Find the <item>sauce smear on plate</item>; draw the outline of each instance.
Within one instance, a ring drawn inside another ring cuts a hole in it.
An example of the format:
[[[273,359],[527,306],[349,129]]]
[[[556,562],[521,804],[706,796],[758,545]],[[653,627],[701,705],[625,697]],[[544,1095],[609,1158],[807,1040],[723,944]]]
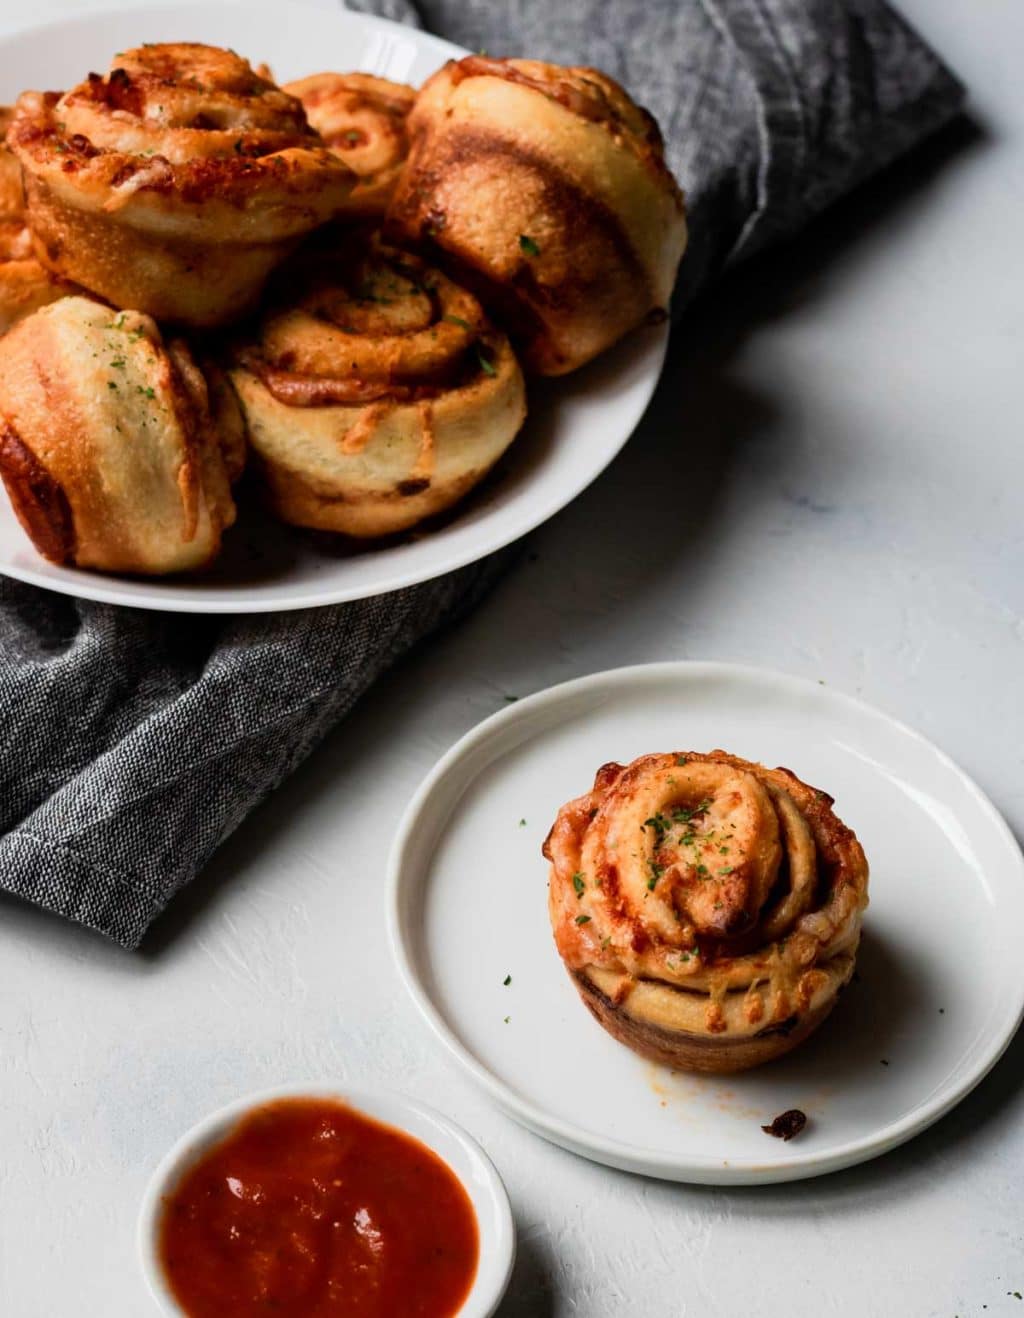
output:
[[[421,1142],[331,1099],[285,1099],[257,1108],[195,1162],[164,1201],[159,1244],[161,1261],[172,1292],[188,1318],[268,1318],[320,1318],[325,1315],[359,1318],[451,1318],[465,1301],[476,1272],[479,1248],[476,1215],[464,1187],[449,1167]]]

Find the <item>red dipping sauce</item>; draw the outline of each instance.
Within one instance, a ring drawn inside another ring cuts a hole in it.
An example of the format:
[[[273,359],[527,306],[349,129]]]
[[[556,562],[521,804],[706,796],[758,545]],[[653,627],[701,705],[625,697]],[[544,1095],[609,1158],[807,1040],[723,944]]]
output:
[[[319,1318],[323,1315],[369,1318],[451,1318],[466,1300],[476,1273],[479,1248],[477,1222],[471,1201],[455,1173],[425,1145],[334,1100],[284,1099],[256,1109],[190,1167],[165,1201],[159,1227],[159,1255],[170,1289],[188,1318]]]

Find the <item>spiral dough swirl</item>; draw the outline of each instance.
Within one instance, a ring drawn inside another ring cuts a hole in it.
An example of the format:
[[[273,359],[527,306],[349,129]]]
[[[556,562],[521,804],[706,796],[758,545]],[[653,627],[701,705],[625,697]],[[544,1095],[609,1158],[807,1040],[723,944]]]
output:
[[[248,308],[268,274],[301,236],[343,211],[356,178],[308,125],[302,105],[232,52],[196,44],[151,45],[119,53],[105,77],[95,73],[64,94],[27,92],[19,99],[8,139],[24,170],[29,217],[41,259],[53,269],[121,306],[131,306],[159,317],[201,325],[222,323]]]
[[[424,84],[409,118],[410,151],[387,216],[386,230],[405,245],[417,245],[480,293],[508,327],[529,369],[554,376],[577,368],[644,321],[664,318],[687,235],[683,197],[665,161],[660,133],[651,115],[632,101],[620,85],[597,69],[472,56],[446,65]]]
[[[558,951],[600,1020],[641,1052],[704,1069],[738,1069],[777,1054],[788,1039],[804,1037],[825,1015],[851,974],[867,895],[867,864],[855,835],[833,815],[831,798],[782,769],[771,769],[719,751],[645,755],[628,766],[608,764],[599,771],[592,791],[563,807],[544,846],[551,863],[550,910]]]
[[[250,438],[279,515],[298,524],[363,536],[391,534],[449,506],[485,474],[516,435],[526,410],[522,375],[507,339],[487,321],[476,298],[416,257],[374,244],[319,242],[286,268],[256,340],[239,347],[232,377],[248,419]]]
[[[326,73],[314,75],[286,85],[284,89],[301,100],[311,123],[331,149],[357,174],[359,181],[352,193],[347,210],[353,215],[375,217],[383,215],[392,194],[408,151],[406,121],[415,99],[415,91],[410,87],[368,74],[355,72],[347,74]]]

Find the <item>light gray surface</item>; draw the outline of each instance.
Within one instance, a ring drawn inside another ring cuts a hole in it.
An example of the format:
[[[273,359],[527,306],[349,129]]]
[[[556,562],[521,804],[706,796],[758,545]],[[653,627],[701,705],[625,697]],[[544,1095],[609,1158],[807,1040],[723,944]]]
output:
[[[801,1185],[724,1192],[662,1185],[589,1165],[518,1130],[464,1080],[428,1037],[394,977],[384,931],[381,874],[394,823],[420,777],[454,739],[505,699],[592,670],[662,657],[722,658],[788,669],[857,693],[914,724],[960,760],[1024,835],[1024,747],[1021,400],[1024,335],[1019,225],[1024,206],[1024,11],[1017,0],[913,0],[902,7],[969,83],[987,132],[932,172],[908,165],[761,273],[720,292],[678,333],[667,380],[643,429],[605,477],[529,545],[534,553],[460,631],[379,685],[352,719],[227,845],[208,874],[166,919],[147,953],[134,956],[28,908],[4,902],[0,942],[0,1311],[15,1318],[119,1318],[148,1312],[134,1256],[135,1212],[149,1169],[192,1120],[245,1090],[305,1077],[397,1086],[440,1106],[482,1140],[506,1179],[520,1227],[520,1258],[503,1318],[775,1315],[1019,1314],[1024,1284],[1024,1100],[1018,1091],[1024,1048],[1019,1040],[994,1074],[953,1116],[903,1150],[857,1170]]]

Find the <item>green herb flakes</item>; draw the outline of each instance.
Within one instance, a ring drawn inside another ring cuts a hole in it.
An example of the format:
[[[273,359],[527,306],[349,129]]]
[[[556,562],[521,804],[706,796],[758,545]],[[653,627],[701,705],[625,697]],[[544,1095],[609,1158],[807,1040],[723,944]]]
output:
[[[643,822],[642,829],[653,829],[656,835],[656,841],[659,847],[670,827],[670,822],[660,811]]]

